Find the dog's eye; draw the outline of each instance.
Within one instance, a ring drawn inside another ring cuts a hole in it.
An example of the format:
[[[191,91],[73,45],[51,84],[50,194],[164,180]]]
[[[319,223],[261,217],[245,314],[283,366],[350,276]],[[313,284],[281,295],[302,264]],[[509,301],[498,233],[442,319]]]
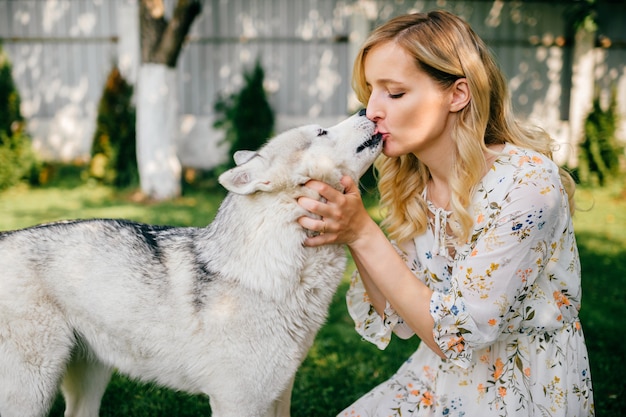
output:
[[[323,129],[319,128],[321,129],[318,129],[317,133],[317,137],[323,136],[327,134],[327,131]]]

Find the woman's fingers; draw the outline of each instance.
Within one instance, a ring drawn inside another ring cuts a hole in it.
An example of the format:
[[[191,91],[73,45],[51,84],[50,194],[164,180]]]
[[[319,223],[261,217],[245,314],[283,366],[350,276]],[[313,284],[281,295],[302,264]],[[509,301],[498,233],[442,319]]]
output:
[[[355,238],[355,231],[351,229],[355,226],[355,219],[359,218],[364,212],[366,217],[369,217],[363,207],[358,187],[350,177],[342,177],[341,183],[345,188],[344,192],[339,191],[324,182],[312,180],[304,185],[322,197],[322,201],[307,197],[300,197],[297,202],[301,207],[320,218],[302,217],[297,220],[301,226],[311,231],[316,232],[315,236],[307,238],[304,245],[311,246],[316,246],[329,243],[347,243]]]

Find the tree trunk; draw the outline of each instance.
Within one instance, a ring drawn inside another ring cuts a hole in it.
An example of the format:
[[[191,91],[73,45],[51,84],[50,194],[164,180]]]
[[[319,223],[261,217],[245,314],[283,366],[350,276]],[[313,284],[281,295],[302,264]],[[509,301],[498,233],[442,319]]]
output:
[[[594,76],[595,66],[595,31],[588,30],[584,27],[579,27],[575,35],[572,81],[569,118],[570,122],[570,153],[567,162],[568,167],[578,167],[578,147],[584,136],[584,127],[585,119],[591,110],[593,102],[595,80]]]
[[[142,60],[139,72],[137,94],[137,155],[142,193],[152,198],[160,200],[178,197],[181,192],[181,165],[176,155],[175,140],[178,130],[178,120],[177,87],[175,67],[183,45],[184,40],[195,18],[201,11],[199,0],[178,0],[173,16],[169,22],[165,18],[163,0],[140,0],[140,39]]]

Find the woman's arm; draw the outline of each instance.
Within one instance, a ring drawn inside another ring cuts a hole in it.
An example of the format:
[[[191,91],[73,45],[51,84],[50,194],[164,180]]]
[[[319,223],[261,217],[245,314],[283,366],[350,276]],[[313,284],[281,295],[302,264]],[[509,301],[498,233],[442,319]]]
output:
[[[387,299],[398,314],[423,342],[427,344],[436,354],[446,358],[435,341],[433,335],[434,321],[430,313],[430,300],[433,292],[420,280],[416,278],[396,251],[378,226],[372,221],[374,227],[348,246],[356,263],[365,287],[372,303],[381,316]],[[375,300],[371,291],[373,286],[378,293],[379,300]]]
[[[376,285],[371,279],[367,273],[367,272],[357,253],[350,251],[366,291],[369,298],[370,303],[375,309],[379,316],[384,317],[384,312],[386,305],[387,301],[385,297],[380,291]]]
[[[347,245],[354,259],[373,306],[382,316],[387,300],[418,337],[439,355],[445,357],[435,342],[433,335],[434,321],[429,311],[432,292],[424,283],[415,277],[379,227],[371,218],[363,205],[357,185],[347,176],[341,181],[346,188],[343,194],[325,183],[317,181],[311,181],[306,184],[325,198],[326,203],[304,197],[299,200],[299,204],[308,211],[320,215],[324,219],[320,220],[303,217],[298,220],[302,226],[311,230],[325,230],[325,234],[306,239],[305,245],[314,246],[331,243]]]

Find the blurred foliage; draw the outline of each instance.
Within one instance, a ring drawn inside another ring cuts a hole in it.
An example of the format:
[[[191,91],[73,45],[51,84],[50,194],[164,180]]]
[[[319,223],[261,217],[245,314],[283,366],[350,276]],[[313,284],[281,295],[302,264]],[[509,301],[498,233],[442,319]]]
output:
[[[230,153],[231,157],[238,150],[258,150],[273,133],[275,118],[274,112],[270,105],[263,85],[264,79],[264,71],[258,59],[253,69],[244,73],[245,83],[241,90],[228,96],[218,98],[213,108],[217,116],[214,127],[226,130],[224,141],[230,144]],[[231,158],[227,164],[227,168],[235,165]]]
[[[597,0],[570,0],[571,2],[570,7],[566,8],[564,13],[567,24],[567,29],[571,31],[570,35],[574,35],[576,31],[583,29],[592,32],[597,30]]]
[[[20,97],[12,76],[12,66],[7,56],[0,45],[0,189],[8,188],[22,180],[27,180],[33,183],[37,182],[40,165],[33,151],[31,141],[25,130],[25,122],[20,111]]]
[[[624,152],[624,148],[618,141],[616,135],[618,124],[616,89],[613,89],[607,110],[602,108],[599,96],[594,97],[592,110],[585,120],[584,129],[584,139],[579,146],[578,164],[577,175],[580,183],[587,185],[603,185],[610,181],[619,177],[621,169],[620,164],[620,158]]]
[[[20,112],[20,97],[13,80],[12,75],[12,66],[7,56],[0,45],[0,132],[7,136],[11,136],[13,132],[15,124],[23,122],[23,118]]]
[[[132,102],[133,88],[123,77],[117,67],[113,67],[108,76],[98,107],[97,123],[92,145],[89,172],[91,176],[100,180],[104,183],[120,188],[135,186],[139,183],[136,149],[136,131],[135,127],[136,113],[135,108]]]

